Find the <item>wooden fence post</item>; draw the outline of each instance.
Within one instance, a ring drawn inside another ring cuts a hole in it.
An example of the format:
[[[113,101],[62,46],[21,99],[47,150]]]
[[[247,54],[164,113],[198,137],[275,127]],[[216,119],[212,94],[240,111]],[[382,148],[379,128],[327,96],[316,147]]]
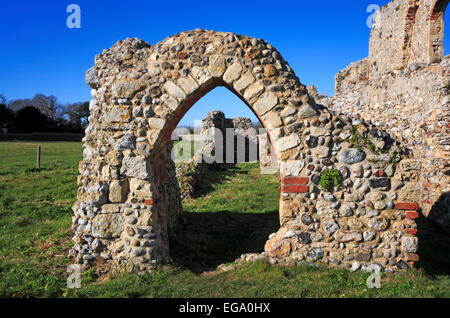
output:
[[[40,170],[40,164],[41,150],[41,146],[38,146],[37,149],[37,164],[36,162],[37,166],[37,170]]]

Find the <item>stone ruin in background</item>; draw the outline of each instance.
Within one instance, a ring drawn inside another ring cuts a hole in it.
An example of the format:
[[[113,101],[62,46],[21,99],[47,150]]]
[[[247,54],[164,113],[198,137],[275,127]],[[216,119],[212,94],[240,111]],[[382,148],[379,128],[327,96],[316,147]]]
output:
[[[233,119],[225,118],[224,112],[218,111],[213,111],[208,113],[202,122],[201,141],[203,160],[211,163],[218,162],[220,156],[223,163],[238,163],[256,161],[258,160],[258,139],[256,129],[255,130],[249,118],[238,117]],[[238,151],[239,143],[241,147],[243,151]],[[221,150],[222,154],[216,152]]]
[[[200,140],[201,144],[200,149],[196,150],[192,159],[177,164],[176,170],[180,188],[182,199],[191,198],[195,197],[195,189],[202,181],[205,176],[212,170],[223,169],[226,165],[247,162],[252,162],[260,160],[260,154],[269,159],[261,161],[261,171],[264,173],[276,173],[279,168],[273,154],[271,144],[267,142],[268,138],[266,133],[259,135],[259,128],[255,128],[249,118],[239,117],[231,119],[225,117],[224,113],[220,111],[210,111],[202,121],[201,131],[199,135],[191,134],[184,134],[179,138],[185,142],[182,147],[189,147],[189,143],[196,140]],[[220,156],[222,161],[218,162],[216,154]],[[238,147],[240,147],[242,151],[238,151]]]
[[[87,83],[92,89],[89,123],[84,140],[83,161],[79,164],[78,193],[73,216],[74,244],[70,254],[76,262],[89,267],[99,260],[111,265],[114,272],[149,271],[154,265],[170,262],[169,243],[183,213],[174,163],[171,158],[171,134],[183,116],[199,99],[217,86],[225,86],[250,107],[266,129],[280,164],[280,229],[269,237],[262,255],[274,262],[288,263],[321,261],[329,265],[391,272],[413,266],[418,260],[418,227],[415,221],[421,212],[431,217],[436,207],[436,219],[444,226],[448,215],[448,79],[447,58],[442,58],[443,13],[448,1],[394,1],[379,10],[371,37],[369,58],[351,66],[337,75],[336,96],[330,99],[317,98],[304,86],[278,51],[265,41],[231,33],[197,30],[180,33],[152,46],[142,40],[129,38],[96,56],[95,66],[87,72]],[[332,109],[349,114],[339,114]]]

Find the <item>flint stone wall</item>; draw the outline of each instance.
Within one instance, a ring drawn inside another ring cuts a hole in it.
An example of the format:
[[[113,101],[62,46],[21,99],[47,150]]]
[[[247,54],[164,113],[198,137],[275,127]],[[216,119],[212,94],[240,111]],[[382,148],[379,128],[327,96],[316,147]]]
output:
[[[425,0],[417,1],[395,0],[381,8],[375,17],[375,24],[370,37],[369,57],[350,65],[336,75],[336,94],[328,101],[321,101],[335,111],[361,117],[392,134],[407,147],[413,150],[413,156],[409,169],[417,174],[413,180],[420,190],[418,201],[424,215],[438,222],[444,230],[450,232],[450,101],[449,97],[450,77],[450,56],[443,56],[443,16],[449,0]]]
[[[169,238],[174,232],[182,213],[180,194],[173,163],[170,156],[172,132],[182,117],[196,101],[217,86],[225,86],[243,100],[254,112],[267,130],[280,164],[281,187],[280,200],[280,229],[270,237],[265,246],[265,254],[278,262],[322,261],[331,265],[358,268],[362,266],[383,267],[388,271],[406,268],[417,261],[417,226],[414,221],[417,215],[415,171],[411,167],[407,151],[386,133],[360,120],[339,116],[317,104],[278,51],[265,41],[231,33],[197,30],[180,33],[152,46],[142,40],[129,38],[96,56],[95,65],[87,74],[86,79],[92,90],[89,123],[84,140],[83,160],[79,167],[77,202],[73,206],[74,245],[70,253],[77,262],[90,266],[99,257],[111,264],[114,271],[149,271],[156,264],[169,262]],[[340,172],[343,180],[330,189],[321,177],[329,168]]]

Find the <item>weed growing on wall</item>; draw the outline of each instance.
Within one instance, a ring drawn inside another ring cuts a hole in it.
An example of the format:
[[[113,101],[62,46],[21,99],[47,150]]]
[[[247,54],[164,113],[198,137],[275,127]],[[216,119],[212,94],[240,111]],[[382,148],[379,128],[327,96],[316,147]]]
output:
[[[319,185],[327,191],[329,192],[333,190],[333,187],[336,187],[336,189],[339,189],[342,183],[343,179],[342,175],[341,175],[340,171],[339,171],[335,169],[327,169],[321,173],[320,178]]]

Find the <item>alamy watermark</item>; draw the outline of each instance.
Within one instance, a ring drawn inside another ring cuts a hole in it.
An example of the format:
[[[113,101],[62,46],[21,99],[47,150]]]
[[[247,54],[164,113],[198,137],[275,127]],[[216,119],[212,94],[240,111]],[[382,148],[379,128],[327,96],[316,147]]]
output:
[[[376,15],[377,12],[380,8],[381,7],[377,4],[370,4],[369,6],[368,4],[366,11],[367,13],[371,13],[367,19],[366,22],[367,27],[371,30],[376,23],[377,25],[378,15]]]
[[[70,13],[66,20],[66,24],[67,28],[72,29],[80,29],[81,27],[81,9],[79,5],[75,4],[71,4],[67,6],[66,13]]]
[[[366,283],[369,289],[377,288],[381,288],[381,278],[380,269],[379,267],[375,267],[369,270],[370,271],[373,273],[367,278]]]
[[[238,131],[233,128],[220,129],[215,127],[203,129],[202,134],[196,133],[192,134],[187,128],[177,128],[176,133],[172,133],[172,141],[181,141],[173,145],[171,156],[173,161],[177,163],[190,163],[193,159],[195,163],[199,163],[204,162],[209,164],[216,163],[225,163],[230,164],[244,162],[253,162],[265,158],[266,165],[261,167],[261,173],[271,173],[276,167],[276,160],[271,160],[275,155],[273,150],[273,146],[269,141],[270,139],[265,128],[259,128],[257,129],[252,127]]]
[[[69,265],[66,271],[67,273],[71,273],[67,279],[67,288],[70,289],[81,288],[81,270],[80,265],[76,264]]]
[[[69,4],[66,9],[66,13],[70,13],[66,20],[66,24],[69,29],[81,29],[81,7],[77,4]],[[366,20],[366,24],[369,29],[372,29],[375,24],[377,23],[377,19],[378,15],[376,15],[377,11],[380,9],[380,5],[376,4],[371,4],[366,7],[366,12],[370,14]]]

